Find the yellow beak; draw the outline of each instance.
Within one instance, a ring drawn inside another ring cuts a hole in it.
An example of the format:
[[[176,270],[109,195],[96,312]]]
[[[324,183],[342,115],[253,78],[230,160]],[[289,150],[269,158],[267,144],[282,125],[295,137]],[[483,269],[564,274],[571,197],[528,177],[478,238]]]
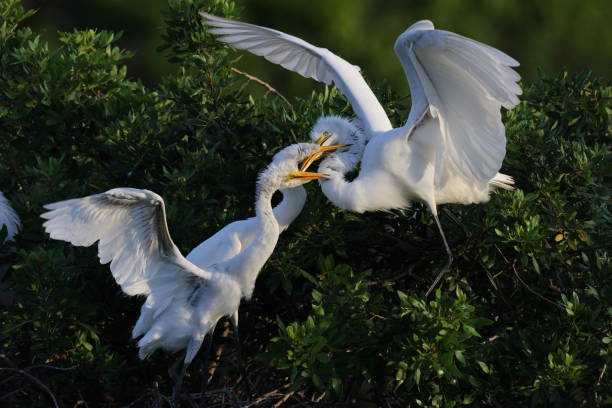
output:
[[[328,174],[309,172],[300,171],[296,171],[288,174],[287,178],[290,180],[293,179],[297,179],[307,181],[319,179],[328,177]]]
[[[319,138],[313,143],[321,145],[325,142],[332,136],[331,134],[327,132],[323,132]]]
[[[317,151],[308,156],[302,163],[299,169],[301,171],[305,171],[313,162],[317,160],[321,157],[323,153],[341,148],[348,146],[349,145],[344,144],[342,145],[336,145],[324,146],[320,147]],[[321,139],[322,135],[317,141]]]

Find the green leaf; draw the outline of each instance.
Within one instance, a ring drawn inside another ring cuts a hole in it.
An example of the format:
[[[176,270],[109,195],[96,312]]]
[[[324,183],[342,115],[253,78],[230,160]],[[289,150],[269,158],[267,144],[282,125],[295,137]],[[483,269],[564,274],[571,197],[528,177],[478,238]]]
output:
[[[463,330],[468,334],[475,337],[481,337],[481,336],[472,326],[468,325],[463,325]]]
[[[332,388],[336,394],[341,395],[343,390],[343,387],[342,382],[339,378],[335,377],[332,377],[331,380],[331,384]]]
[[[419,385],[421,377],[421,372],[420,368],[417,367],[414,372],[414,380],[416,385]]]
[[[456,350],[454,353],[458,361],[465,365],[466,361],[462,350]]]
[[[489,374],[490,374],[490,370],[486,363],[485,363],[481,361],[477,360],[477,362],[480,367],[484,373]]]

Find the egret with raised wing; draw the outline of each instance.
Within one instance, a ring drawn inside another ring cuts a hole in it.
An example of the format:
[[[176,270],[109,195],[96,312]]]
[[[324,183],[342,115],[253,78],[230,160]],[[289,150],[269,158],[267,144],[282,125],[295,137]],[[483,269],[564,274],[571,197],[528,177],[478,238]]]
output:
[[[356,67],[324,48],[317,47],[293,36],[271,29],[201,13],[211,33],[219,35],[218,39],[238,49],[244,49],[302,75],[330,85],[335,84],[351,103],[358,120],[357,127],[367,142],[362,155],[359,176],[348,182],[335,163],[339,155],[349,155],[346,151],[333,154],[321,163],[319,170],[331,176],[320,182],[324,194],[339,207],[358,212],[409,208],[413,200],[426,203],[434,218],[446,250],[447,261],[427,292],[428,296],[452,262],[452,254],[438,218],[437,205],[447,203],[465,204],[486,202],[493,187],[513,190],[513,178],[499,173],[506,151],[505,129],[501,119],[501,107],[510,109],[519,103],[518,97],[522,92],[517,82],[521,77],[511,68],[519,65],[517,61],[495,48],[451,32],[435,29],[432,22],[425,20],[415,23],[397,38],[394,48],[409,82],[413,105],[404,126],[394,128],[381,105]],[[355,126],[349,120],[335,117],[319,119],[311,135],[315,140],[325,134],[335,135],[341,140],[353,133]]]
[[[276,190],[295,188],[309,181],[323,178],[324,174],[298,171],[298,163],[315,152],[335,150],[337,146],[322,147],[316,144],[302,143],[287,147],[276,154],[272,162],[260,175],[258,181],[255,207],[256,217],[249,220],[247,226],[227,228],[214,235],[210,244],[198,247],[188,257],[183,257],[171,238],[168,230],[163,199],[152,191],[129,188],[116,188],[103,193],[46,205],[47,212],[40,216],[47,220],[43,226],[53,239],[63,240],[78,246],[89,246],[98,241],[98,254],[101,263],[109,263],[114,278],[126,294],[147,296],[139,319],[132,333],[133,339],[142,336],[138,343],[140,358],[146,358],[159,347],[171,352],[186,349],[182,373],[199,350],[207,334],[213,330],[218,320],[224,316],[236,316],[241,298],[250,298],[258,274],[274,249],[283,225],[276,219],[282,215],[272,209],[271,198]],[[283,211],[287,223],[296,216]],[[293,204],[301,208],[302,204],[299,199]],[[220,254],[213,254],[215,248],[219,249]]]

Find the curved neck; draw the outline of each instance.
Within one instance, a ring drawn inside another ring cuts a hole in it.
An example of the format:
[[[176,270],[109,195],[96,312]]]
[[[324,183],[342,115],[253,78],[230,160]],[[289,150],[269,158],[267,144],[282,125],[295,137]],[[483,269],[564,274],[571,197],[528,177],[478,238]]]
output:
[[[363,154],[364,147],[362,143],[355,143],[346,151],[332,154],[322,162],[318,169],[318,172],[328,174],[329,178],[320,180],[321,189],[328,199],[334,203],[338,207],[356,212],[363,212],[359,205],[363,201],[358,197],[361,197],[361,184],[357,178],[350,182],[346,180],[345,175],[356,167],[360,161]]]
[[[280,232],[278,223],[274,215],[271,203],[272,196],[276,189],[271,187],[264,182],[259,182],[257,188],[257,193],[255,205],[255,209],[256,215],[255,219],[258,224],[258,232],[257,236],[254,240],[247,248],[230,260],[228,267],[228,272],[234,276],[238,281],[244,297],[250,298],[254,287],[256,278],[275,248]]]
[[[282,201],[273,209],[273,213],[279,225],[280,232],[285,231],[288,227],[299,214],[305,205],[307,193],[303,186],[298,186],[292,188],[282,189],[280,190],[283,195]]]

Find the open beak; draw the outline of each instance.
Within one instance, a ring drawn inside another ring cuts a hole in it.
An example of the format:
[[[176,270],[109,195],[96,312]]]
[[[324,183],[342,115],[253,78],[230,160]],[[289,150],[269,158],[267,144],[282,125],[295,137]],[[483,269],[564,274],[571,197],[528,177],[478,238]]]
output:
[[[336,145],[324,146],[320,147],[317,151],[308,156],[302,163],[299,169],[301,171],[305,171],[313,162],[317,160],[321,157],[323,153],[330,151],[334,151],[334,150],[348,146],[348,145],[344,144],[342,145]],[[316,141],[317,145],[320,139],[326,136],[325,134]],[[323,141],[323,142],[329,138],[328,135]]]
[[[323,178],[327,178],[328,176],[327,174],[310,172],[300,171],[296,171],[288,174],[287,178],[290,180],[292,179],[296,179],[305,181],[309,181]]]

